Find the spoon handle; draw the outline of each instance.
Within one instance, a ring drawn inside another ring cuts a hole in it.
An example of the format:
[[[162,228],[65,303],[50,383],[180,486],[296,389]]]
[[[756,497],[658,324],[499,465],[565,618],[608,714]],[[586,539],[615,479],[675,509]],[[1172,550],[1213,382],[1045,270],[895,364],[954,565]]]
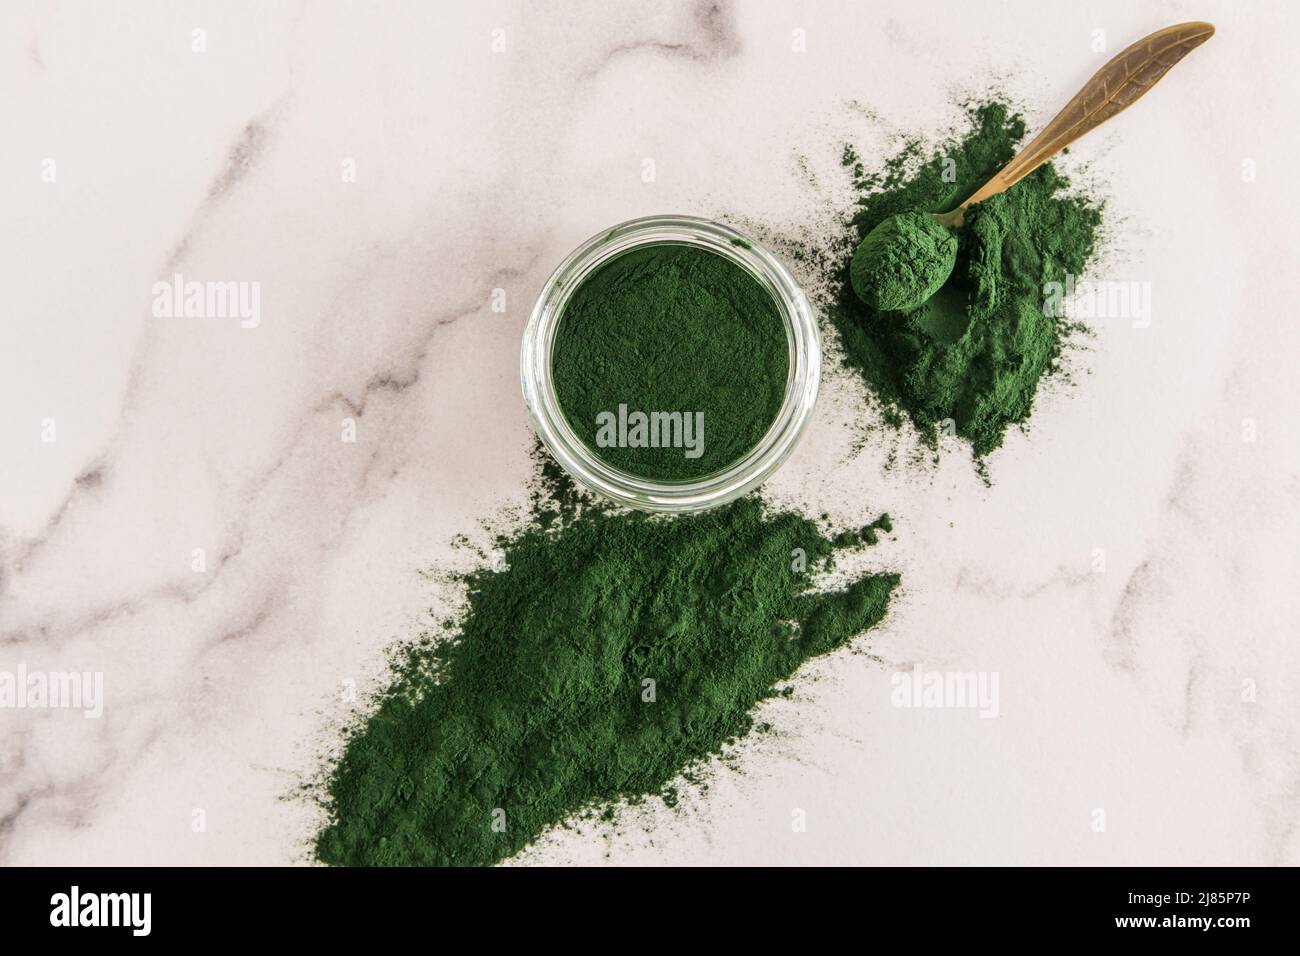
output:
[[[1102,67],[1051,122],[1005,166],[959,207],[961,211],[1009,188],[1077,139],[1136,102],[1182,58],[1214,34],[1214,26],[1204,22],[1189,22],[1166,27],[1130,45]]]

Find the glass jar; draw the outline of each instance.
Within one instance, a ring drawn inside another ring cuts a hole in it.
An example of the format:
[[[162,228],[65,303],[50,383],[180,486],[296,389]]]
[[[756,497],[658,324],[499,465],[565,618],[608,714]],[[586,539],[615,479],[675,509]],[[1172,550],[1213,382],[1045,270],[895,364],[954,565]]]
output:
[[[752,239],[721,223],[687,216],[652,216],[621,223],[584,242],[563,261],[544,285],[525,329],[521,353],[521,376],[524,398],[538,436],[564,469],[581,485],[629,507],[656,512],[683,513],[709,509],[739,497],[765,481],[791,454],[813,412],[819,387],[821,356],[817,322],[808,300],[784,266]],[[777,306],[785,326],[790,357],[783,403],[763,438],[742,458],[707,476],[679,481],[651,480],[617,469],[600,459],[573,431],[557,401],[552,374],[551,352],[564,307],[571,293],[602,264],[634,248],[660,244],[682,244],[706,248],[745,270],[765,288]]]

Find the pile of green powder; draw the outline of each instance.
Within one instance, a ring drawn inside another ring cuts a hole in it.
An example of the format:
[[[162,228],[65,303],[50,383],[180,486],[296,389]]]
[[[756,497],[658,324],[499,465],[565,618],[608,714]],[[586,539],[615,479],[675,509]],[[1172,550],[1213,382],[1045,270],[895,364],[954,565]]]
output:
[[[1029,417],[1040,380],[1052,370],[1073,327],[1065,320],[1046,314],[1044,285],[1082,272],[1091,256],[1101,220],[1100,209],[1086,199],[1067,193],[1067,181],[1050,162],[1004,193],[971,208],[957,236],[956,265],[948,282],[925,304],[910,311],[890,311],[865,305],[852,290],[851,255],[835,260],[833,280],[837,293],[829,313],[850,366],[858,371],[876,395],[904,412],[929,440],[946,427],[968,440],[979,459],[1000,446],[1007,428]],[[863,193],[853,224],[859,240],[888,217],[911,211],[940,212],[954,208],[1011,158],[1025,131],[1024,121],[1001,102],[990,102],[969,109],[970,131],[931,150],[913,141],[877,174],[866,175],[850,150],[844,160],[856,169],[856,183]]]
[[[552,350],[552,371],[557,399],[574,433],[600,458],[615,467],[643,478],[684,481],[717,472],[745,456],[766,433],[783,403],[789,367],[789,352],[784,323],[776,303],[760,283],[741,267],[704,248],[676,243],[636,248],[600,266],[575,289],[562,311]],[[619,417],[623,440],[602,447],[600,427]],[[665,425],[656,429],[638,425],[635,415],[656,415]],[[660,437],[683,424],[692,431],[677,441]]]
[[[770,514],[753,496],[704,514],[670,519],[574,506],[572,489],[557,482],[559,506],[540,499],[527,526],[502,542],[505,566],[468,575],[468,608],[452,634],[425,643],[402,658],[395,679],[373,716],[355,732],[328,782],[329,824],[318,837],[316,853],[324,863],[351,865],[484,865],[509,857],[566,817],[658,793],[671,801],[670,781],[751,729],[753,709],[810,658],[833,651],[883,618],[897,576],[865,575],[837,592],[811,593],[811,575],[830,564],[837,547],[858,546],[890,527],[887,517],[833,542],[815,524],[791,513]]]

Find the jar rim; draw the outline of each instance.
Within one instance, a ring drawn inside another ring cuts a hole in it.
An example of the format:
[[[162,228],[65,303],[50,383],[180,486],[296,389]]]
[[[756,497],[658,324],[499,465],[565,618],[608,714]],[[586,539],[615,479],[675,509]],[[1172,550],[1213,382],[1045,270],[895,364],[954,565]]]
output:
[[[542,288],[523,334],[520,365],[522,392],[537,435],[567,473],[581,485],[628,507],[653,512],[682,513],[706,510],[731,501],[761,484],[789,457],[812,415],[820,384],[821,350],[816,319],[809,301],[784,265],[757,241],[726,224],[692,216],[660,215],[630,220],[606,229],[581,244],[562,261]],[[683,480],[648,479],[619,469],[599,458],[573,430],[558,403],[551,371],[551,351],[563,309],[573,291],[600,266],[634,248],[665,244],[692,245],[718,254],[749,272],[772,296],[786,328],[790,359],[785,392],[779,411],[762,438],[749,452],[723,469],[701,477]]]

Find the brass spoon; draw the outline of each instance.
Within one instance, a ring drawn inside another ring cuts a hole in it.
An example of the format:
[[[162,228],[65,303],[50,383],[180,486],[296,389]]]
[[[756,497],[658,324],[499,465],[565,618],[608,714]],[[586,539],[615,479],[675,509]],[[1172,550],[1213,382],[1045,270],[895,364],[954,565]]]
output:
[[[850,268],[853,289],[862,300],[875,309],[892,312],[906,312],[921,306],[946,282],[956,264],[957,243],[948,231],[963,227],[967,209],[1010,188],[1070,144],[1137,101],[1182,58],[1213,35],[1216,29],[1209,23],[1189,22],[1164,28],[1132,44],[1104,65],[1041,132],[1000,170],[956,208],[946,213],[925,213],[943,229],[921,241],[899,238],[909,234],[905,224],[910,217],[920,217],[920,213],[905,213],[883,220],[859,243]],[[879,283],[878,275],[886,275],[892,280],[886,288]]]
[[[1189,22],[1163,28],[1132,44],[1104,65],[1049,124],[1004,167],[959,206],[950,212],[930,214],[938,223],[948,228],[960,228],[964,223],[964,214],[968,208],[1008,189],[1076,140],[1133,104],[1149,90],[1181,59],[1216,33],[1214,26],[1205,22]]]

